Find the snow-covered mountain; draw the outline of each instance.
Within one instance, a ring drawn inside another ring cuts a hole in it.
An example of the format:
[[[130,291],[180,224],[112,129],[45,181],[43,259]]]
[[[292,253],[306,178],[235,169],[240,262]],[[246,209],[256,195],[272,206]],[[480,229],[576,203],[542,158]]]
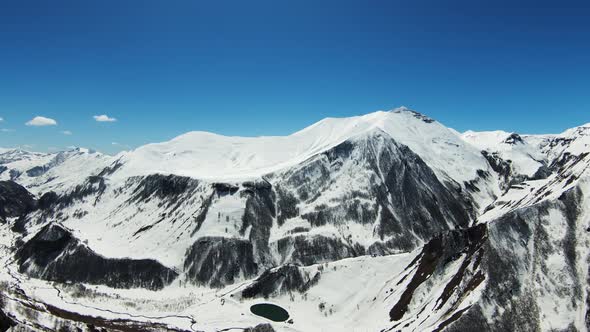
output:
[[[91,175],[102,169],[111,162],[113,157],[85,148],[74,148],[69,150],[53,153],[44,153],[32,152],[19,149],[4,149],[0,150],[0,180],[10,180],[15,181],[24,186],[33,193],[38,194],[50,191],[60,192],[66,189],[81,179]]]
[[[54,329],[64,326],[83,329],[178,331],[320,331],[325,330],[356,331],[531,331],[580,331],[588,329],[588,264],[590,125],[579,126],[557,135],[526,135],[496,131],[459,133],[430,118],[406,108],[349,118],[329,118],[285,137],[229,137],[193,131],[163,143],[149,144],[113,157],[82,149],[52,154],[39,154],[16,150],[0,152],[0,220],[0,241],[4,249],[3,310],[7,320],[33,330],[43,326]],[[286,309],[291,319],[274,323],[250,312],[251,305],[269,301]]]

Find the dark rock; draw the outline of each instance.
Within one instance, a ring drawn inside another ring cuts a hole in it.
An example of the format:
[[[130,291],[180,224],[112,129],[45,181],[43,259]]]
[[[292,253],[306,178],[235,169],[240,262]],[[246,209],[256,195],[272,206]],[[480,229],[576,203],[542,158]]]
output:
[[[299,215],[299,210],[297,206],[298,200],[292,193],[278,186],[276,189],[278,210],[277,213],[277,222],[281,227],[287,219],[295,217]]]
[[[511,133],[504,141],[504,143],[512,145],[519,144],[524,144],[524,142],[520,135],[519,135],[515,133]]]
[[[258,266],[254,259],[252,243],[248,241],[234,238],[210,237],[204,237],[197,240],[187,251],[184,263],[184,269],[188,280],[196,284],[203,285],[208,285],[212,287],[221,287],[235,282],[236,278],[241,276],[248,278],[254,277],[258,271]]]
[[[15,327],[17,325],[11,318],[6,315],[2,309],[0,309],[0,332],[4,332],[8,331],[11,327]]]
[[[552,173],[551,169],[548,167],[544,165],[542,165],[533,175],[530,179],[531,180],[538,180],[545,179],[551,175]]]
[[[332,200],[330,206],[318,205],[315,210],[299,215],[314,227],[330,224],[340,224],[343,220],[364,224],[373,224],[379,215],[380,217],[376,233],[384,241],[371,247],[372,253],[412,250],[436,233],[449,229],[451,224],[455,227],[466,227],[475,216],[474,212],[476,208],[469,202],[469,197],[457,193],[457,186],[448,183],[442,184],[434,173],[419,156],[406,146],[397,143],[389,135],[377,130],[365,137],[344,142],[331,149],[309,159],[299,167],[284,174],[274,176],[280,178],[274,186],[276,190],[279,210],[279,222],[295,217],[298,213],[297,206],[311,204],[343,176],[349,178],[350,174],[340,174],[340,167],[345,163],[354,163],[356,172],[364,174],[369,178],[369,187],[359,188]],[[298,194],[285,194],[285,188],[289,188],[289,192]],[[349,243],[347,247],[352,248],[355,244]],[[400,211],[396,215],[390,211]]]
[[[132,194],[131,202],[136,204],[147,201],[152,196],[156,197],[160,199],[166,200],[168,206],[171,206],[177,203],[178,199],[183,195],[195,189],[198,185],[200,181],[187,177],[172,175],[153,174],[148,176],[140,178],[140,181]],[[137,178],[132,179],[137,180]]]
[[[43,175],[49,171],[49,170],[62,163],[68,158],[68,156],[66,152],[59,152],[46,164],[38,166],[36,166],[26,171],[27,176],[32,177],[37,177]]]
[[[577,224],[585,221],[580,218],[581,191],[577,187],[565,192],[557,201],[543,201],[533,205],[515,210],[490,223],[487,242],[483,248],[484,254],[481,260],[481,265],[486,274],[487,282],[482,294],[482,300],[495,308],[493,321],[489,322],[479,304],[474,305],[470,310],[447,327],[446,331],[454,332],[475,330],[480,331],[531,331],[540,330],[540,322],[544,317],[543,308],[538,307],[538,284],[540,279],[544,283],[552,282],[555,286],[556,296],[567,298],[575,309],[589,300],[582,297],[583,289],[587,284],[586,276],[581,278],[577,272],[578,257],[575,248],[580,235],[576,234]],[[566,227],[564,238],[552,239],[551,226],[546,222],[550,215],[550,210],[559,211],[565,216]],[[548,257],[556,252],[563,256],[564,268],[555,276],[551,273],[547,261]],[[563,331],[575,331],[572,325]]]
[[[27,176],[32,177],[37,177],[42,175],[46,173],[49,169],[44,165],[42,166],[36,166],[26,171]]]
[[[211,205],[215,194],[211,194],[203,203],[200,209],[200,210],[199,214],[195,217],[196,226],[193,230],[191,234],[191,236],[195,235],[201,227],[206,218],[206,216]]]
[[[280,239],[277,244],[278,251],[281,255],[281,262],[302,265],[306,266],[319,263],[329,262],[345,258],[358,256],[366,254],[362,246],[351,246],[336,238],[326,237],[318,235],[313,237],[299,235],[297,236]]]
[[[13,169],[12,169],[9,171],[10,179],[11,180],[13,181],[19,178],[21,174],[21,172],[17,170]]]
[[[40,197],[37,203],[39,209],[44,210],[48,209],[59,201],[59,196],[54,192],[47,192]]]
[[[496,153],[490,153],[486,151],[481,151],[482,155],[486,158],[491,167],[503,180],[505,187],[510,182],[510,178],[512,174],[511,164],[503,159]]]
[[[395,113],[409,112],[411,114],[416,118],[426,123],[433,123],[435,120],[423,114],[413,110],[407,109],[400,110],[396,110]]]
[[[316,284],[321,279],[321,274],[318,272],[312,277],[300,268],[293,265],[285,265],[273,270],[267,270],[250,285],[245,288],[241,293],[242,297],[248,298],[276,296],[295,291],[303,293]]]
[[[218,196],[219,197],[227,195],[232,195],[236,193],[239,189],[239,187],[238,186],[227,183],[215,183],[212,185],[216,192]]]
[[[463,264],[455,276],[444,289],[443,293],[437,302],[440,308],[448,299],[457,286],[463,279],[466,266],[474,259],[478,259],[476,253],[480,250],[485,243],[487,232],[487,225],[482,224],[463,230],[456,230],[443,233],[436,236],[424,246],[418,260],[413,261],[406,269],[411,268],[414,264],[418,264],[415,273],[398,301],[390,311],[390,317],[392,321],[397,321],[403,318],[407,310],[416,289],[429,278],[432,274],[439,273],[444,269],[447,263],[457,259],[459,255],[464,253],[468,255]],[[476,278],[475,274],[472,278]],[[464,291],[471,291],[467,289]]]
[[[80,282],[94,284],[101,284],[118,288],[128,288],[139,287],[158,290],[169,284],[177,277],[177,273],[154,260],[146,259],[142,260],[106,258],[97,254],[84,245],[67,230],[57,224],[49,224],[41,229],[33,238],[24,244],[17,250],[15,257],[19,266],[19,271],[33,277],[60,282]]]
[[[244,332],[276,332],[270,324],[259,324],[259,325],[245,329]]]
[[[265,181],[259,181],[251,185],[243,184],[249,188],[239,193],[246,198],[245,210],[242,219],[242,224],[240,228],[240,234],[245,235],[249,228],[249,240],[252,244],[254,249],[254,255],[257,261],[261,266],[270,267],[275,266],[275,262],[273,261],[269,246],[270,231],[273,225],[274,219],[276,216],[276,196],[271,185]]]
[[[114,162],[109,166],[104,168],[98,175],[99,176],[103,177],[108,176],[113,174],[124,165],[119,161],[121,160],[117,160]]]
[[[70,191],[63,195],[59,197],[56,203],[61,207],[67,207],[73,205],[75,202],[84,200],[85,198],[90,196],[94,196],[94,205],[99,201],[102,194],[106,189],[106,184],[104,178],[99,176],[90,176],[81,184],[76,186]]]
[[[0,218],[4,219],[10,217],[20,217],[34,210],[36,206],[36,202],[32,194],[26,189],[20,185],[12,181],[0,181]]]

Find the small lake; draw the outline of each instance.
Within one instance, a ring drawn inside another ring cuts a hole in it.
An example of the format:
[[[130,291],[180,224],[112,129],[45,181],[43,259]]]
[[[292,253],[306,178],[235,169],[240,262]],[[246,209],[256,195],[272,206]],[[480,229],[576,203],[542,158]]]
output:
[[[263,303],[259,304],[251,305],[250,309],[253,314],[263,317],[276,322],[281,322],[285,321],[289,318],[289,314],[286,310],[279,306],[273,304],[267,303]]]

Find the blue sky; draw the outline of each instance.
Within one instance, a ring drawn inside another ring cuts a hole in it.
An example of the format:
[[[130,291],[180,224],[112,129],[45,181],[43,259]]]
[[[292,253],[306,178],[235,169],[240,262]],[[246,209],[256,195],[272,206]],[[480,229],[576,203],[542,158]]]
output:
[[[500,129],[525,133],[561,132],[566,128],[590,122],[590,1],[287,1],[22,1],[0,2],[0,118],[0,146],[25,146],[42,151],[76,145],[94,148],[109,153],[150,142],[167,140],[189,130],[204,130],[229,135],[284,135],[327,117],[351,116],[406,105],[460,131]],[[56,120],[57,126],[29,126],[24,124],[38,115]],[[105,114],[117,121],[97,122],[92,116]]]

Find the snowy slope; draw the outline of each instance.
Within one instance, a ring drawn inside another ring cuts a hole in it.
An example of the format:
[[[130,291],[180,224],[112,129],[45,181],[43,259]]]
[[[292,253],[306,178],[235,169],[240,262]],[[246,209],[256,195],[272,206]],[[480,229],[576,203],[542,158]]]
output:
[[[488,132],[474,132],[470,131],[463,134],[463,138],[471,144],[491,153],[496,153],[503,161],[510,161],[511,168],[517,174],[526,175],[513,182],[499,196],[493,204],[489,205],[479,218],[480,222],[485,222],[517,209],[560,197],[564,193],[577,186],[580,180],[590,175],[590,124],[580,126],[569,129],[560,134],[540,135],[525,135],[521,136],[500,131]],[[544,169],[543,176],[539,176],[538,168]]]
[[[0,173],[0,179],[5,180],[15,179],[30,169],[36,166],[42,165],[49,162],[53,157],[51,154],[32,152],[19,149],[7,149],[0,152],[0,167],[5,170]],[[11,170],[13,171],[11,175]]]
[[[483,151],[498,155],[502,159],[506,161],[510,161],[512,170],[516,174],[524,175],[530,178],[535,176],[535,174],[542,166],[549,166],[563,157],[568,154],[576,156],[588,152],[590,148],[590,123],[580,126],[568,129],[560,134],[534,135],[522,135],[500,131],[492,131],[482,132],[468,131],[460,135],[464,140],[473,146]]]
[[[252,258],[260,269],[296,261],[308,264],[366,253],[388,253],[412,249],[426,241],[434,232],[468,225],[474,218],[467,201],[452,196],[457,188],[445,186],[426,165],[404,146],[399,145],[381,129],[375,129],[310,158],[298,165],[287,168],[256,181],[213,182],[172,175],[133,176],[119,182],[125,164],[109,175],[82,183],[66,193],[51,211],[40,210],[29,216],[29,226],[42,227],[49,220],[57,221],[98,254],[113,258],[154,259],[167,266],[182,271],[188,250],[197,239],[210,238],[256,242]],[[299,257],[307,250],[325,250],[325,255]],[[437,199],[437,205],[420,198]],[[248,215],[254,215],[254,221],[247,220]],[[324,242],[332,243],[323,249]],[[59,210],[59,215],[54,215],[54,210]]]
[[[440,175],[460,183],[473,179],[477,169],[486,169],[487,164],[476,149],[469,146],[453,131],[431,119],[402,107],[388,112],[381,111],[351,118],[328,118],[321,121],[289,136],[271,137],[229,137],[203,132],[191,132],[180,136],[168,142],[146,145],[124,155],[121,160],[124,166],[119,173],[126,177],[156,173],[184,175],[200,179],[241,179],[260,176],[301,163],[316,154],[335,146],[352,137],[361,135],[376,129],[381,129],[398,142],[407,146],[424,159],[428,165]]]
[[[32,330],[45,326],[55,330],[63,326],[87,329],[88,324],[113,329],[152,331],[463,331],[588,330],[588,237],[590,190],[590,125],[583,125],[555,135],[521,135],[499,131],[459,133],[419,113],[403,108],[348,118],[328,118],[286,137],[230,137],[195,131],[163,143],[151,144],[111,157],[81,148],[51,155],[9,150],[0,154],[6,168],[0,176],[8,181],[10,168],[21,173],[13,179],[25,187],[0,182],[0,199],[10,212],[0,224],[0,284],[9,317]],[[250,305],[270,301],[288,310],[292,321],[275,323],[250,313]]]
[[[540,149],[552,160],[559,159],[562,155],[567,153],[577,155],[584,153],[587,153],[590,146],[590,123],[569,129],[560,134],[554,135],[533,135],[529,136],[529,139],[537,144]]]
[[[0,180],[13,180],[26,187],[32,192],[37,194],[52,191],[60,192],[76,184],[88,176],[96,173],[111,163],[113,157],[91,150],[84,148],[77,148],[69,150],[53,153],[42,153],[13,149],[0,153],[0,169],[5,169],[0,174]]]
[[[468,131],[461,135],[465,141],[483,151],[498,154],[502,159],[511,161],[512,170],[515,174],[519,174],[531,177],[543,166],[546,161],[546,157],[537,146],[529,143],[526,139],[515,133],[510,133],[502,131],[476,132]]]

